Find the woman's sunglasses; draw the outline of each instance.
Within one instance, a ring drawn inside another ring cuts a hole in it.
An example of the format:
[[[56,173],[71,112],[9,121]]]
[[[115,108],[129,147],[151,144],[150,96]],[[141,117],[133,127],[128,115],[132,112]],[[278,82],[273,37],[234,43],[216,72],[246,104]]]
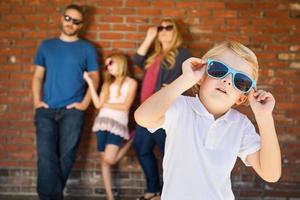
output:
[[[232,77],[234,87],[239,90],[246,94],[248,94],[252,88],[254,88],[256,84],[255,80],[254,80],[244,73],[236,70],[221,62],[212,59],[208,59],[207,62],[206,72],[208,76],[213,77],[211,78],[221,79],[225,78],[228,74],[232,74],[233,79]]]
[[[161,32],[163,30],[169,31],[173,30],[173,25],[168,25],[166,26],[158,26],[157,28],[158,32]]]
[[[83,21],[76,19],[73,18],[68,15],[65,15],[63,16],[65,21],[70,22],[71,20],[72,24],[77,25],[81,25],[79,24],[83,23]]]

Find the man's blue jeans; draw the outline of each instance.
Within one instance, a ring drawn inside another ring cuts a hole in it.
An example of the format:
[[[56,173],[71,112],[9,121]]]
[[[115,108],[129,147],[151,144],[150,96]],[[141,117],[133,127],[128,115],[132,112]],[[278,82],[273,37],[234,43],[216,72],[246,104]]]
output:
[[[159,148],[162,155],[163,157],[164,153],[164,150],[166,134],[164,130],[160,129],[158,130],[154,133],[149,132],[146,128],[137,125],[136,130],[136,134],[133,142],[133,146],[143,170],[146,178],[147,188],[147,192],[153,193],[162,191],[161,190],[160,178],[157,163],[157,159],[156,159],[153,151],[156,144]]]
[[[76,153],[80,138],[80,135],[84,120],[84,111],[73,109],[68,110],[64,108],[55,109],[37,108],[35,115],[36,137],[38,161],[37,165],[38,167],[37,188],[40,200],[63,200],[63,190],[75,159]]]

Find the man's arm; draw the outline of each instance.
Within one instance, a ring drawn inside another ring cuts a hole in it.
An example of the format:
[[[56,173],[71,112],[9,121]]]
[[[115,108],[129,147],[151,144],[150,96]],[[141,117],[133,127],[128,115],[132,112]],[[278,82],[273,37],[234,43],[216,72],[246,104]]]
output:
[[[35,108],[43,107],[48,108],[48,105],[44,102],[42,101],[41,94],[42,86],[45,73],[45,68],[37,65],[35,68],[32,83],[33,101],[34,107]]]

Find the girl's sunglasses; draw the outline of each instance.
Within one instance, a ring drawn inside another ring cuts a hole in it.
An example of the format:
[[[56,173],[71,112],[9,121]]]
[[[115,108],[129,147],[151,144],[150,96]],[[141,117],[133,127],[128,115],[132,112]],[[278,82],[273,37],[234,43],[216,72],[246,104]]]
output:
[[[158,26],[157,28],[158,32],[160,32],[165,29],[166,31],[170,31],[173,30],[173,25],[169,25],[165,26]]]
[[[228,74],[232,74],[233,79],[232,77],[234,87],[239,90],[246,94],[248,94],[252,88],[254,88],[256,84],[255,80],[254,80],[244,73],[236,70],[230,67],[224,63],[212,59],[208,59],[207,62],[206,72],[208,76],[213,77],[211,78],[221,79],[225,78]]]
[[[112,59],[106,64],[105,64],[104,68],[105,66],[105,70],[106,69],[111,65],[113,64],[113,60]]]
[[[69,21],[73,22],[71,23],[75,25],[81,25],[79,24],[83,23],[83,21],[76,19],[73,18],[68,15],[65,15],[63,16],[65,21],[69,22]]]

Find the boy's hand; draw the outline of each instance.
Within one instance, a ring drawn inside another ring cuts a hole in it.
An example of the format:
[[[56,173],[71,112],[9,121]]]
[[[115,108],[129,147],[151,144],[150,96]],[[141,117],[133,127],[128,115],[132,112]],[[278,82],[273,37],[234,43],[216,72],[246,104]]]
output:
[[[190,81],[189,82],[191,85],[192,86],[199,82],[203,76],[205,72],[205,66],[206,62],[203,60],[198,58],[192,57],[183,62],[182,67],[183,76],[184,76],[186,81]]]
[[[248,96],[251,108],[255,115],[259,116],[268,114],[272,114],[275,104],[275,99],[271,93],[263,90],[256,90],[258,91],[251,90]]]

